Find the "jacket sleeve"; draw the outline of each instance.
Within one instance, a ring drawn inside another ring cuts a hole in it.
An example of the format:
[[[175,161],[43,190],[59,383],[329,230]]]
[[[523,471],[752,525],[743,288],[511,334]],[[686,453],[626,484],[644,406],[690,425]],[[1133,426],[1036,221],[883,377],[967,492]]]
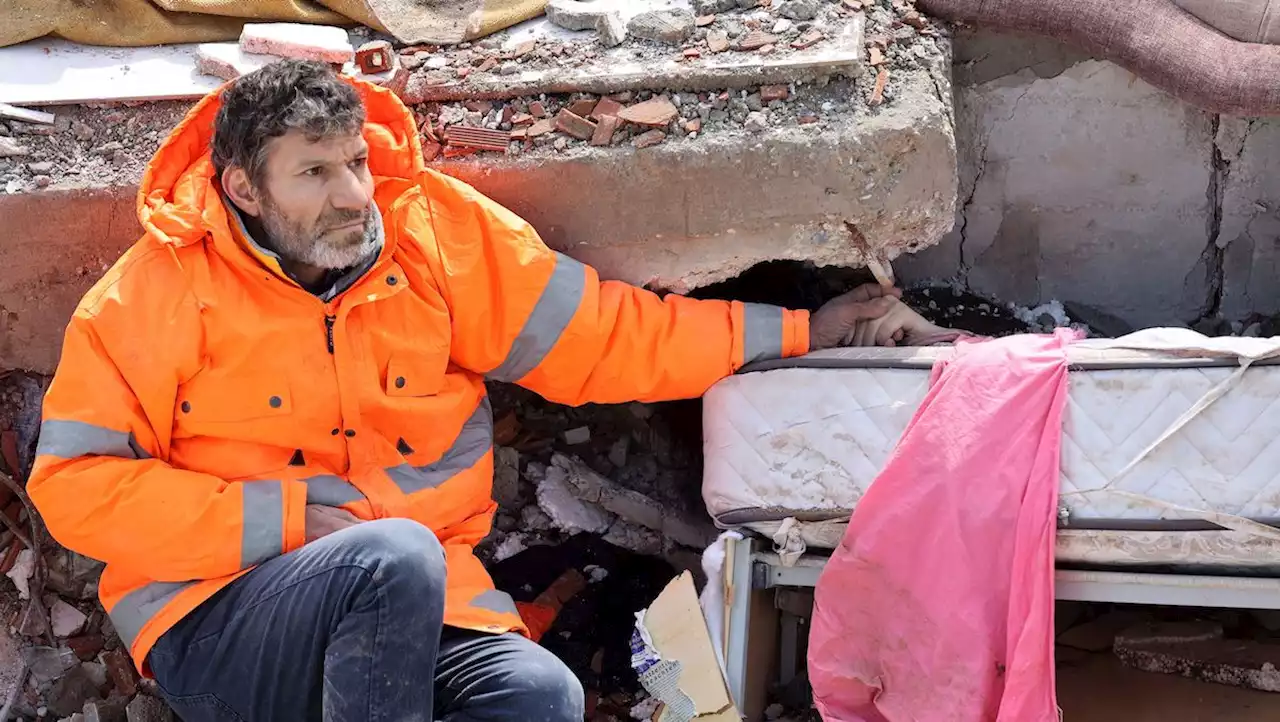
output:
[[[66,332],[61,362],[46,396],[35,467],[27,488],[52,535],[67,548],[157,581],[181,581],[222,577],[252,566],[304,544],[305,485],[295,481],[263,481],[230,483],[211,475],[173,468],[163,460],[168,444],[177,389],[176,372],[160,359],[166,357],[165,341],[152,341],[118,326],[116,334],[99,333],[97,319],[82,310],[74,316]]]
[[[808,351],[808,313],[755,304],[658,295],[621,282],[600,280],[595,270],[547,247],[527,222],[457,180],[437,179],[448,187],[430,192],[433,221],[453,327],[451,353],[456,363],[494,380],[518,383],[552,401],[569,404],[672,400],[700,396],[713,384],[751,361],[801,355]]]

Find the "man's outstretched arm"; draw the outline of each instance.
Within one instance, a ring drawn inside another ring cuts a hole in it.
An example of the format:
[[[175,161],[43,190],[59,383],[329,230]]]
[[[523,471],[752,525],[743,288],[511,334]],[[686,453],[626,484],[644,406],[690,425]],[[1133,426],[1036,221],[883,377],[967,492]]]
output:
[[[700,396],[715,382],[754,360],[802,355],[816,347],[837,346],[859,320],[881,317],[899,301],[894,295],[845,299],[819,311],[812,327],[820,335],[812,337],[809,313],[756,304],[657,295],[622,282],[600,280],[594,269],[547,248],[529,224],[459,181],[431,175],[426,187],[441,267],[432,270],[442,282],[453,323],[451,355],[456,363],[496,380],[518,383],[553,401],[570,404],[665,400]]]

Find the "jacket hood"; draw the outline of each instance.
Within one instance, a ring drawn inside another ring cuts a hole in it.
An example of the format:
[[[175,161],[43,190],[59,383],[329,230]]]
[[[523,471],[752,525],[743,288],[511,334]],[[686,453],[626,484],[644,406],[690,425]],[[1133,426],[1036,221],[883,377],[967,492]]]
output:
[[[215,179],[210,149],[216,115],[229,82],[199,101],[166,138],[145,171],[137,200],[138,217],[145,231],[162,244],[179,247],[197,243],[218,226],[226,227],[226,217]],[[414,179],[425,170],[420,141],[412,113],[392,91],[361,81],[344,78],[356,88],[367,110],[363,135],[369,146],[369,168],[375,178]]]

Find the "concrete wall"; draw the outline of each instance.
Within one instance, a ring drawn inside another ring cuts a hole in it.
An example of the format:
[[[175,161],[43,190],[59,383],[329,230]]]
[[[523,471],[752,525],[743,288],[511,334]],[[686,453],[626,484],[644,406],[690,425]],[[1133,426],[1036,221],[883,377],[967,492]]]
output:
[[[1156,90],[1123,69],[1048,40],[977,32],[961,34],[955,41],[955,85],[961,204],[955,230],[940,244],[896,265],[905,279],[956,278],[974,291],[1028,306],[1056,299],[1101,309],[1135,325],[1192,323],[1221,315],[1230,320],[1280,312],[1276,242],[1280,235],[1280,178],[1272,181],[1266,170],[1280,168],[1280,120],[1249,121],[1202,112]]]

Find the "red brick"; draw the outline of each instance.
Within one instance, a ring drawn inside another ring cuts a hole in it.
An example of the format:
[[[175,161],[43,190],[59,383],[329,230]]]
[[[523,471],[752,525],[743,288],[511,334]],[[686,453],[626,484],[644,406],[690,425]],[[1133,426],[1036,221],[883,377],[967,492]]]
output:
[[[606,97],[600,100],[589,114],[591,118],[598,121],[606,116],[617,116],[624,106],[611,98]]]
[[[498,59],[491,57],[482,62],[477,68],[479,72],[488,72],[496,68],[499,63]]]
[[[539,120],[529,127],[527,134],[529,138],[537,137],[555,131],[555,125],[552,120],[543,118]]]
[[[97,633],[89,633],[66,639],[65,642],[81,661],[92,661],[103,650],[105,643],[104,637]]]
[[[124,651],[120,649],[102,653],[101,660],[105,665],[116,692],[125,697],[131,697],[138,692],[138,678],[136,670],[132,661]]]
[[[472,100],[464,103],[464,107],[471,111],[487,115],[493,108],[493,103],[489,101]]]
[[[598,101],[588,98],[574,101],[567,109],[575,115],[585,118],[592,113]]]
[[[802,50],[811,47],[826,38],[821,31],[815,29],[811,29],[795,41],[791,43],[791,48]]]
[[[874,67],[880,66],[886,63],[887,60],[880,48],[873,45],[868,50],[869,64]]]
[[[662,97],[656,97],[650,100],[625,108],[619,112],[618,117],[625,121],[648,127],[659,128],[665,127],[678,117],[679,112],[674,104]]]
[[[927,26],[927,21],[921,16],[919,12],[913,10],[909,12],[903,17],[902,22],[918,30],[922,29]]]
[[[529,104],[529,113],[537,118],[545,118],[549,117],[549,114],[542,102],[538,101],[534,101]]]
[[[500,152],[505,151],[510,140],[510,134],[504,131],[464,126],[451,126],[446,133],[446,138],[450,146],[455,146]]]
[[[788,85],[771,85],[761,87],[760,92],[762,102],[768,103],[777,100],[785,100],[791,96]]]
[[[536,46],[536,41],[530,40],[522,43],[513,50],[510,56],[513,59],[518,59],[528,54],[534,50]]]
[[[702,122],[700,118],[695,118],[686,121],[683,125],[684,129],[687,133],[696,133],[701,131],[702,127]]]
[[[682,54],[685,59],[695,59],[701,57],[701,51],[695,48],[688,48],[683,51]]]
[[[516,113],[514,106],[510,105],[503,106],[503,109],[500,118],[500,122],[507,123],[511,123]]]
[[[581,140],[589,140],[594,136],[597,125],[567,109],[563,109],[556,115],[556,129]]]
[[[372,41],[362,45],[355,51],[355,62],[362,72],[368,74],[381,73],[393,68],[392,45],[386,41]]]
[[[456,74],[459,79],[464,79],[468,77],[472,74],[473,70],[474,69],[467,67],[456,69]]]
[[[888,81],[889,74],[887,69],[881,67],[877,76],[872,96],[869,102],[871,106],[877,106],[883,103],[883,94]]]
[[[607,146],[611,144],[617,129],[622,121],[615,115],[605,115],[600,118],[590,142],[594,146]]]
[[[511,132],[510,136],[512,140],[521,141],[527,140],[529,129],[527,128],[519,128],[512,131]]]
[[[711,15],[700,16],[696,18],[695,23],[697,27],[706,27],[715,23],[717,16],[713,14]]]
[[[779,40],[776,36],[760,31],[754,31],[743,37],[739,43],[739,49],[746,51],[757,50],[765,47],[774,45]]]
[[[817,123],[819,119],[816,115],[810,114],[806,114],[799,117],[799,124],[804,125],[812,124]]]
[[[511,122],[516,126],[531,125],[535,119],[531,114],[517,112],[512,115]]]
[[[634,138],[632,142],[637,149],[642,149],[652,147],[662,143],[667,136],[664,132],[655,129],[646,132]]]

